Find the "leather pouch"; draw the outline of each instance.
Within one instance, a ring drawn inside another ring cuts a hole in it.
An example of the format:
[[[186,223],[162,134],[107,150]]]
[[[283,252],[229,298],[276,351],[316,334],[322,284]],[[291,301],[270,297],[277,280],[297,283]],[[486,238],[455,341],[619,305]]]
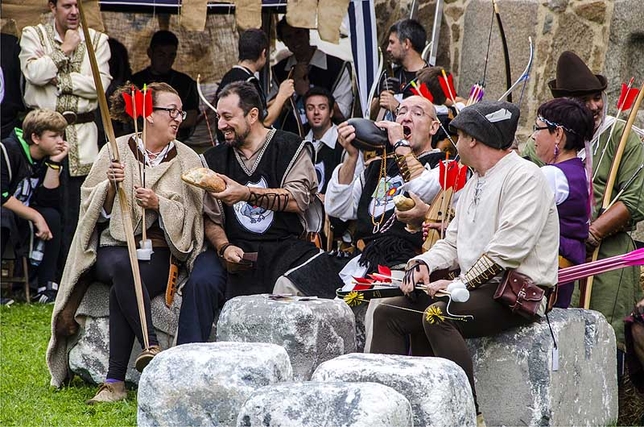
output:
[[[507,306],[515,313],[527,318],[532,319],[536,317],[545,294],[545,290],[539,286],[535,285],[531,278],[514,270],[508,270],[503,279],[499,284],[493,298],[499,302]]]
[[[370,120],[362,118],[352,118],[347,121],[347,123],[355,128],[355,138],[350,142],[353,146],[363,151],[384,150],[388,144],[388,136],[386,131],[376,126],[374,122]]]

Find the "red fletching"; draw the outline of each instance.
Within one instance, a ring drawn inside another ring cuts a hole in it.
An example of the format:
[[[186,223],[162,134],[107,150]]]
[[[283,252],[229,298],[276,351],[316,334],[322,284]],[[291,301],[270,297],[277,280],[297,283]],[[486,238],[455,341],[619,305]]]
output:
[[[446,158],[445,162],[441,161],[439,164],[439,178],[441,187],[444,191],[455,186],[459,173],[458,163],[455,161],[450,161]]]
[[[454,101],[453,97],[454,97],[456,92],[454,87],[453,78],[452,74],[449,74],[446,81],[444,76],[438,76],[438,80],[442,90],[446,98]]]
[[[421,83],[423,84],[412,86],[411,91],[414,95],[420,96],[425,98],[429,100],[429,101],[433,103],[434,99],[433,95],[432,94],[425,83]]]
[[[458,170],[454,185],[454,192],[458,191],[464,187],[466,183],[467,179],[467,167],[463,165],[457,165]]]
[[[392,274],[391,269],[386,266],[378,265],[378,272],[379,274],[391,277]]]
[[[365,284],[369,284],[373,282],[373,280],[368,278],[358,277],[353,277],[353,278],[356,283]]]
[[[143,115],[143,93],[133,85],[130,93],[123,92],[122,95],[124,99],[125,103],[125,111],[128,115],[134,119],[136,119]],[[146,110],[146,112],[151,110],[151,97],[150,95],[150,109]]]
[[[630,87],[622,82],[622,87],[620,96],[617,104],[617,108],[622,111],[628,110],[632,107],[635,100],[639,93],[639,89]]]
[[[145,116],[149,116],[152,113],[153,109],[152,90],[145,87],[144,92],[141,96],[141,105],[142,113],[140,114],[145,114]]]

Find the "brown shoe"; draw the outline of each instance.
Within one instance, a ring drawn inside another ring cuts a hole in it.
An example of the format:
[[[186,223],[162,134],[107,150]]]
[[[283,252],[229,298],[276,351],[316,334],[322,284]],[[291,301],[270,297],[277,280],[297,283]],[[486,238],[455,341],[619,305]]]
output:
[[[143,351],[137,356],[135,363],[135,367],[137,371],[142,372],[143,370],[150,362],[155,356],[161,352],[161,348],[157,345],[154,345]]]
[[[95,396],[91,399],[86,402],[89,405],[100,403],[115,402],[127,399],[127,391],[125,387],[125,383],[122,381],[111,383],[103,383],[99,388]]]

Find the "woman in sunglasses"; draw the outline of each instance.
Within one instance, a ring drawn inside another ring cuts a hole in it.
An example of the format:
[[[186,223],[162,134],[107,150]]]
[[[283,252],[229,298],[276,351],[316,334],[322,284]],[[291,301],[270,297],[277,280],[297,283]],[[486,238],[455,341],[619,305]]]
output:
[[[588,236],[592,186],[589,182],[592,169],[590,162],[586,163],[578,156],[581,149],[588,153],[588,143],[593,135],[594,122],[591,111],[580,102],[570,98],[557,98],[541,105],[538,110],[532,136],[535,142],[535,151],[540,160],[546,164],[541,168],[554,193],[559,215],[560,231],[559,263],[561,268],[583,263],[586,257],[585,242]],[[572,282],[559,286],[556,307],[567,308],[570,304],[575,284]]]
[[[182,172],[201,165],[198,154],[175,138],[184,116],[180,97],[172,87],[164,83],[152,83],[148,87],[152,95],[152,111],[145,113],[143,132],[123,136],[117,139],[121,161],[114,161],[108,145],[103,148],[81,189],[81,210],[79,222],[61,284],[63,291],[56,302],[53,318],[55,333],[50,344],[48,358],[53,384],[60,382],[61,372],[55,358],[62,353],[56,346],[64,346],[62,337],[75,334],[78,328],[69,312],[74,314],[77,305],[88,284],[97,281],[109,285],[109,365],[106,380],[89,404],[122,400],[128,396],[124,381],[135,337],[144,349],[144,340],[135,293],[133,275],[129,258],[117,186],[123,186],[137,244],[142,240],[143,225],[153,250],[151,256],[138,258],[141,277],[149,346],[137,357],[136,368],[141,371],[161,349],[155,332],[150,310],[150,300],[165,292],[170,270],[171,256],[190,267],[194,258],[200,253],[203,241],[202,206],[202,191],[181,181]],[[132,121],[125,113],[124,96],[130,96],[130,85],[118,89],[113,96],[111,113],[114,119]],[[93,301],[93,304],[107,305],[108,301]]]

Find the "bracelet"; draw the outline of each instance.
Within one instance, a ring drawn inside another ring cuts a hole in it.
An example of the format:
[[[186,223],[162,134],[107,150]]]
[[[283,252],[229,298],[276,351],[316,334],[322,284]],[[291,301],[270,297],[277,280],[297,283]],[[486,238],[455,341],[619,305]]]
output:
[[[221,246],[217,252],[218,256],[223,259],[224,257],[225,251],[228,247],[233,246],[233,244],[229,242]]]
[[[50,168],[54,170],[60,170],[62,166],[62,164],[58,162],[46,161],[45,164],[48,168]]]

